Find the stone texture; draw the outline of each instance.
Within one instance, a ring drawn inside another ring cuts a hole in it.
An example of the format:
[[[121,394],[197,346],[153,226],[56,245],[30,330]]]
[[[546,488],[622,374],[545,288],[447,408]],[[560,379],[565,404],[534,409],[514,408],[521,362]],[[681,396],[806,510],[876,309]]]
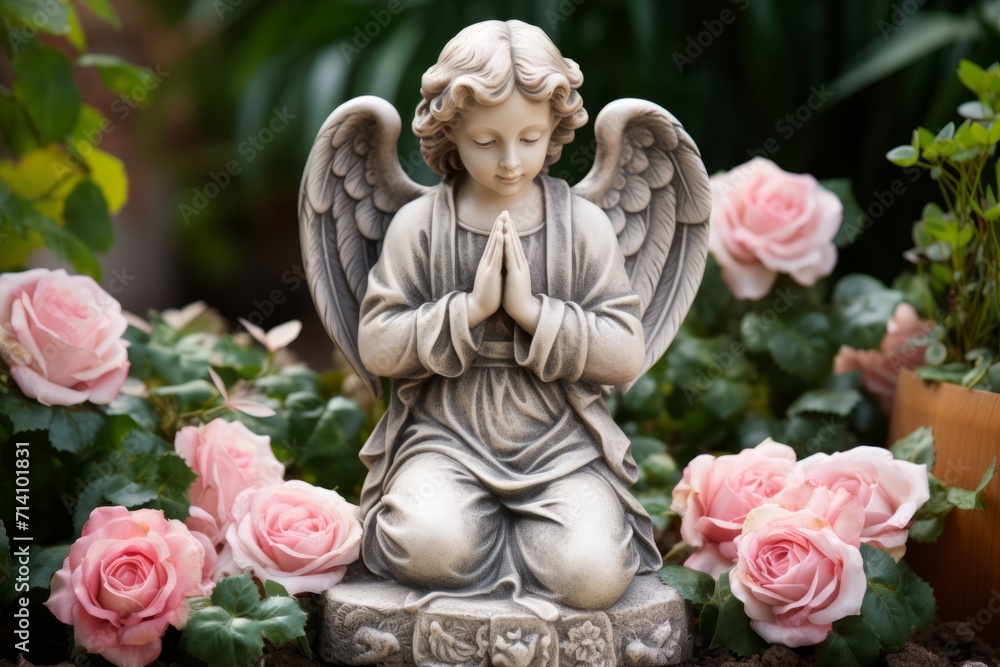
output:
[[[556,622],[543,621],[501,593],[473,598],[437,598],[411,613],[404,610],[404,604],[413,589],[354,570],[346,580],[325,593],[319,653],[323,659],[340,664],[436,667],[649,667],[678,664],[692,657],[693,641],[690,630],[690,612],[684,600],[654,574],[637,576],[623,597],[608,610],[580,610],[557,605],[560,613]]]

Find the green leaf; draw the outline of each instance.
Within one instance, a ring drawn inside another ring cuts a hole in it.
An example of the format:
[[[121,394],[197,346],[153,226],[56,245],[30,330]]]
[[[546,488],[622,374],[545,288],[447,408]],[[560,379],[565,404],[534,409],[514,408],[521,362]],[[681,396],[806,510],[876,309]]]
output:
[[[275,596],[261,600],[256,586],[248,574],[224,579],[218,583],[211,597],[213,605],[196,611],[190,616],[183,632],[184,644],[187,651],[210,665],[231,665],[235,667],[251,667],[262,654],[264,638],[275,643],[284,643],[304,635],[307,616],[293,597]]]
[[[727,647],[739,656],[744,657],[767,649],[767,643],[753,631],[750,620],[745,611],[743,602],[734,595],[730,595],[721,602],[716,637],[716,641]]]
[[[984,510],[985,506],[981,497],[981,493],[993,478],[996,472],[997,460],[995,456],[990,465],[984,473],[979,484],[975,490],[968,490],[955,487],[950,487],[947,492],[947,500],[959,509],[968,510]]]
[[[269,598],[272,597],[290,597],[290,596],[286,588],[281,584],[274,580],[269,580],[264,583],[264,588],[265,596]]]
[[[62,567],[63,563],[68,556],[70,548],[69,544],[41,547],[33,547],[30,552],[30,564],[29,587],[49,589],[52,576]]]
[[[791,417],[806,412],[826,413],[847,416],[862,399],[861,393],[854,389],[814,389],[806,392],[793,402],[786,412]]]
[[[637,464],[642,463],[645,459],[654,454],[666,454],[666,444],[657,438],[645,436],[630,437],[631,449],[633,457]]]
[[[856,64],[838,77],[830,86],[836,93],[835,101],[843,100],[858,91],[896,72],[912,65],[940,48],[977,36],[980,32],[978,21],[972,16],[957,16],[947,12],[923,10],[909,17],[903,26],[899,27],[883,19],[878,23],[881,34],[851,60]]]
[[[51,34],[63,35],[68,33],[70,29],[68,8],[63,2],[38,2],[34,0],[0,0],[0,15],[8,18],[24,27]],[[16,49],[21,40],[26,39],[27,35],[22,29],[14,28],[7,38]]]
[[[662,409],[661,397],[657,381],[648,373],[638,379],[628,392],[622,396],[621,401],[626,410],[633,416],[640,419],[656,417]]]
[[[83,4],[87,6],[97,17],[109,23],[116,28],[120,27],[120,21],[116,13],[111,4],[110,0],[81,0]]]
[[[66,230],[73,234],[81,240],[94,252],[107,252],[111,248],[115,235],[106,201],[100,188],[90,180],[83,180],[78,183],[65,201],[64,214]]]
[[[886,158],[892,163],[898,166],[903,167],[911,166],[916,163],[918,158],[917,151],[910,145],[901,145],[892,149],[886,153]]]
[[[877,664],[881,648],[878,635],[874,627],[860,616],[848,616],[834,623],[833,628],[824,641],[815,647],[815,651],[825,665],[835,665],[839,667],[870,667]]]
[[[867,582],[867,588],[862,603],[861,616],[874,627],[883,647],[892,650],[898,649],[905,641],[909,633],[909,617],[899,594],[902,583],[902,574],[892,557],[886,552],[862,543],[861,550]]]
[[[60,408],[53,409],[53,415],[49,430],[49,439],[54,449],[79,454],[87,450],[95,441],[106,421],[104,415],[87,408]]]
[[[157,494],[154,490],[148,489],[126,478],[116,476],[103,488],[103,495],[112,505],[119,505],[131,509],[141,507],[157,498]]]
[[[924,543],[932,543],[937,541],[943,533],[944,525],[944,517],[939,516],[915,521],[911,525],[908,532],[909,538],[917,542]]]
[[[936,603],[933,589],[928,583],[916,575],[903,560],[898,565],[902,574],[902,588],[903,600],[907,610],[911,627],[909,632],[918,632],[929,628],[933,622],[936,610]]]
[[[52,407],[44,406],[34,400],[8,394],[9,395],[0,395],[0,413],[10,419],[15,434],[31,431],[47,431],[51,424],[54,412]]]
[[[0,136],[3,142],[16,158],[39,148],[39,143],[33,135],[33,131],[21,106],[17,101],[9,97],[0,96]]]
[[[42,143],[62,141],[73,129],[81,108],[80,94],[73,79],[69,60],[59,52],[33,39],[29,44],[12,58],[11,65],[14,75],[13,94],[23,104],[39,133]]]
[[[152,75],[145,70],[114,55],[89,53],[78,57],[77,64],[82,67],[93,67],[97,70],[100,77],[105,86],[117,95],[131,99],[136,88],[143,88],[144,81]],[[144,96],[141,101],[149,100],[149,96]]]
[[[791,375],[812,381],[817,380],[830,371],[834,351],[826,335],[830,328],[829,318],[820,312],[810,312],[790,322],[783,322],[768,341],[768,349],[772,357],[780,368]]]
[[[751,397],[751,389],[747,383],[732,381],[722,377],[711,382],[708,388],[701,397],[702,403],[712,412],[722,419],[726,419],[744,411]]]
[[[685,599],[697,605],[703,605],[712,597],[716,584],[715,579],[706,573],[687,567],[675,565],[667,565],[660,569],[659,576],[665,583],[673,588]]]
[[[955,384],[961,384],[969,369],[967,365],[961,362],[952,362],[938,366],[923,366],[919,367],[915,370],[915,374],[922,380],[938,382],[943,382]]]
[[[925,464],[929,471],[933,469],[935,461],[935,441],[931,427],[922,426],[895,442],[890,448],[894,458],[918,464]]]
[[[964,86],[974,93],[978,94],[981,83],[985,73],[982,67],[970,60],[962,59],[957,70],[958,77]]]
[[[833,193],[840,199],[843,209],[842,223],[834,240],[837,247],[844,247],[851,244],[859,235],[858,230],[854,225],[854,221],[859,221],[861,214],[860,208],[854,195],[851,184],[850,179],[823,179],[819,184]]]
[[[884,335],[886,326],[896,307],[903,300],[903,294],[899,291],[886,288],[881,282],[867,275],[853,274],[845,277],[838,282],[834,290],[833,299],[838,338],[842,343],[857,349],[877,349]]]

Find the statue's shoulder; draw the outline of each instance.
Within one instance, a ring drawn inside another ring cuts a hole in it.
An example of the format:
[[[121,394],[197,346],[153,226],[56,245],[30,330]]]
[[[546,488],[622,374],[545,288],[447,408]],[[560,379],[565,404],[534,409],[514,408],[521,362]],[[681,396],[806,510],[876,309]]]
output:
[[[424,193],[401,207],[392,218],[387,231],[387,236],[410,236],[417,235],[430,229],[434,208],[434,202],[444,184],[438,184],[430,188]]]

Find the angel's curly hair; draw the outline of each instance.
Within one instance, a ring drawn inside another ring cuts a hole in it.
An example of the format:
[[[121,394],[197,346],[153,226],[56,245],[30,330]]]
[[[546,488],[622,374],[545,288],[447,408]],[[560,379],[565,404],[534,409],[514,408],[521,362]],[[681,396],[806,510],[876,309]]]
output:
[[[578,89],[584,80],[579,67],[572,59],[563,58],[556,46],[540,28],[516,20],[502,21],[491,20],[475,24],[464,29],[446,44],[436,64],[426,71],[421,80],[422,101],[418,105],[411,128],[420,140],[422,155],[430,168],[443,175],[465,171],[457,147],[445,134],[445,128],[455,123],[461,112],[470,110],[475,104],[494,105],[505,101],[516,87],[531,101],[550,101],[557,121],[548,145],[544,170],[559,159],[563,145],[571,142],[577,129],[587,122],[588,116]]]

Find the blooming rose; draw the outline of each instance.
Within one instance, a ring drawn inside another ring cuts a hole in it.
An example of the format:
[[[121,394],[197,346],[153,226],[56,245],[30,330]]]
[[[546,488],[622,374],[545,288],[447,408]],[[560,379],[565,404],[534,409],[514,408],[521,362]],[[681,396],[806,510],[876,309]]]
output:
[[[88,401],[107,405],[115,398],[127,377],[129,364],[125,342],[121,338],[128,326],[119,303],[88,276],[69,275],[63,270],[34,269],[25,272],[0,275],[0,355],[10,368],[10,374],[24,394],[46,405],[75,405]]]
[[[753,628],[765,641],[795,647],[815,644],[824,640],[834,621],[859,613],[867,584],[860,552],[851,542],[856,542],[860,525],[842,525],[844,533],[838,534],[828,521],[808,510],[793,512],[770,503],[755,509],[747,516],[738,544],[738,562],[729,576],[732,593],[742,601]]]
[[[53,575],[50,597],[45,604],[60,621],[74,626],[75,642],[89,652],[98,653],[119,667],[140,667],[155,661],[161,650],[161,637],[169,624],[179,628],[185,624],[188,613],[185,597],[208,595],[213,585],[203,574],[214,564],[215,552],[209,549],[179,521],[166,519],[161,511],[145,509],[130,512],[122,507],[99,507],[94,510],[60,570]]]
[[[841,346],[834,360],[834,373],[839,374],[861,369],[865,387],[870,393],[878,398],[883,412],[887,414],[891,412],[899,371],[903,368],[912,369],[924,364],[926,347],[915,344],[914,340],[933,331],[934,323],[920,318],[914,307],[907,303],[899,303],[889,321],[879,350],[859,350],[846,346]]]
[[[834,194],[820,186],[812,175],[787,173],[767,159],[758,157],[728,172],[711,177],[712,203],[709,249],[722,269],[724,279],[731,292],[739,299],[761,299],[771,289],[778,273],[788,273],[799,285],[810,286],[833,271],[838,254],[833,241],[843,218],[843,205]]]
[[[752,449],[745,449],[738,454],[715,457],[707,454],[698,456],[685,468],[682,480],[674,488],[671,509],[682,517],[681,534],[686,544],[703,549],[687,559],[685,565],[717,576],[731,566],[736,558],[735,538],[741,533],[744,520],[750,510],[770,501],[773,496],[787,486],[801,481],[803,475],[796,465],[796,455],[790,447],[768,439]]]
[[[248,567],[260,581],[273,580],[281,584],[293,595],[304,592],[321,592],[343,579],[347,565],[358,559],[362,527],[355,514],[356,507],[346,501],[334,491],[313,486],[297,480],[241,493],[236,499],[234,510],[235,521],[226,532],[226,546],[220,555],[216,575],[228,576]]]
[[[890,451],[882,448],[864,446],[831,455],[817,454],[800,461],[805,477],[835,491],[842,489],[858,497],[865,511],[865,521],[860,541],[885,550],[898,562],[904,554],[909,525],[917,509],[930,498],[926,465],[894,459]]]
[[[232,510],[235,497],[247,488],[279,483],[283,479],[284,467],[276,458],[271,448],[269,437],[254,434],[243,423],[217,419],[201,427],[188,426],[178,432],[175,439],[175,449],[198,476],[190,491],[192,507],[187,523],[190,528],[203,533],[217,546],[224,543],[226,530],[233,520]]]

